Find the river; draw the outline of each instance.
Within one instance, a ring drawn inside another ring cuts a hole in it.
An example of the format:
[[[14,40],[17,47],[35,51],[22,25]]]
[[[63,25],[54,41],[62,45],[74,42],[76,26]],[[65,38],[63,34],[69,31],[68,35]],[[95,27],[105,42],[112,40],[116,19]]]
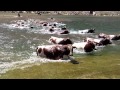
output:
[[[105,17],[87,16],[65,16],[59,15],[54,17],[55,19],[64,23],[67,25],[68,30],[70,30],[70,34],[66,35],[49,34],[43,33],[40,32],[39,29],[13,29],[2,27],[3,23],[7,23],[8,24],[12,21],[15,19],[12,19],[11,19],[5,22],[6,21],[0,21],[0,63],[0,74],[6,73],[7,71],[12,70],[19,68],[23,68],[30,67],[37,65],[41,65],[41,63],[58,62],[67,62],[66,60],[60,61],[51,60],[51,61],[48,59],[44,59],[36,56],[36,52],[35,51],[37,46],[39,45],[43,45],[50,44],[48,41],[48,40],[51,36],[62,37],[67,37],[71,38],[71,40],[75,42],[79,42],[83,40],[83,38],[87,36],[92,37],[96,37],[98,33],[115,34],[120,34],[120,17]],[[81,53],[77,53],[77,51],[75,51],[74,56],[76,58],[84,58],[88,59],[92,57],[97,55],[97,58],[93,58],[97,60],[100,56],[98,55],[102,55],[102,57],[103,61],[106,57],[114,61],[115,59],[119,59],[120,57],[120,42],[119,40],[117,41],[113,41],[113,45],[109,45],[103,48],[99,51],[95,52],[94,55],[90,55],[80,52]],[[79,30],[87,29],[88,28],[95,28],[95,34],[83,35],[79,34],[78,31]],[[21,18],[22,19],[29,19],[27,18]],[[17,18],[15,20],[16,20],[20,18]],[[78,59],[77,59],[78,61],[80,60]],[[38,19],[40,18],[35,18]]]

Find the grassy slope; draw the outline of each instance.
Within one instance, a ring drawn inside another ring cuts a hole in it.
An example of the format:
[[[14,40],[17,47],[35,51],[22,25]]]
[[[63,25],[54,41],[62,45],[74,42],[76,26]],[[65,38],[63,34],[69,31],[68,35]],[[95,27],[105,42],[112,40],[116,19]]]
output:
[[[9,79],[7,78],[20,79],[26,78],[24,79],[109,79],[120,78],[120,66],[119,66],[120,61],[119,57],[118,59],[109,59],[108,57],[96,56],[92,56],[88,59],[90,60],[86,60],[86,58],[82,59],[79,58],[76,60],[80,62],[80,64],[73,64],[69,62],[70,63],[48,63],[42,64],[38,66],[35,66],[23,69],[24,70],[18,69],[14,69],[16,70],[9,71],[1,76],[0,78]],[[117,57],[111,56],[112,58],[116,58]]]

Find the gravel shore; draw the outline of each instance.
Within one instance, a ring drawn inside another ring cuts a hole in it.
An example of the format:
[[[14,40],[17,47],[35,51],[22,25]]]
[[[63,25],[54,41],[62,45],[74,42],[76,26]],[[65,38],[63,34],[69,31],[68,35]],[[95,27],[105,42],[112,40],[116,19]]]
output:
[[[9,13],[18,15],[16,14],[19,12],[22,14],[24,13],[25,14],[32,14],[41,15],[45,14],[49,15],[53,14],[51,15],[88,15],[101,16],[120,16],[120,11],[91,11],[93,12],[91,15],[90,11],[5,11],[0,11],[0,17],[2,13],[3,14],[8,14]]]

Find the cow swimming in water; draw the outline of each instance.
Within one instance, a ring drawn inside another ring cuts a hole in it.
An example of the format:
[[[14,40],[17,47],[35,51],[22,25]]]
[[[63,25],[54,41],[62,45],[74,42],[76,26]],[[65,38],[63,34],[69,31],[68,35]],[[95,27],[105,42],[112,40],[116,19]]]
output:
[[[84,42],[86,42],[90,41],[94,43],[94,44],[98,46],[105,45],[112,44],[111,40],[106,38],[103,38],[99,39],[101,38],[96,39],[87,37],[84,39]]]
[[[81,34],[84,34],[95,33],[95,29],[83,29],[85,30],[81,30],[77,31]]]
[[[100,38],[107,38],[111,40],[120,40],[120,35],[109,35],[102,33],[101,33],[97,36]]]
[[[37,56],[39,56],[45,58],[56,60],[63,59],[65,55],[67,58],[68,56],[68,60],[69,58],[73,64],[78,64],[79,62],[71,58],[70,56],[73,56],[73,48],[76,48],[71,45],[41,45],[43,46],[38,46],[36,49]]]
[[[60,38],[52,36],[51,36],[50,40],[49,38],[50,43],[56,44],[60,44],[64,45],[69,44],[73,44],[73,43],[70,38]]]
[[[91,52],[98,49],[95,48],[95,44],[93,42],[89,41],[87,42],[83,42],[77,43],[73,43],[72,46],[77,48],[78,49],[82,49],[86,52]]]

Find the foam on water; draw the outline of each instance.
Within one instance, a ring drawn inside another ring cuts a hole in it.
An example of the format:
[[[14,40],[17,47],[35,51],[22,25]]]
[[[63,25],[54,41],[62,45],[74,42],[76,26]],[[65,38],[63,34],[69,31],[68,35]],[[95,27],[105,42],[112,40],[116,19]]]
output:
[[[10,30],[14,29],[18,29],[20,30],[27,29],[31,29],[27,26],[20,26],[18,27],[14,24],[8,24],[4,23],[0,25],[0,27],[5,28],[12,29]]]
[[[117,46],[115,45],[117,44],[114,43],[110,44],[110,46]]]
[[[23,69],[27,67],[32,67],[34,65],[39,65],[43,63],[56,62],[68,62],[71,60],[55,60],[49,59],[38,57],[36,56],[36,52],[33,52],[31,56],[27,59],[18,61],[14,61],[8,62],[9,61],[5,62],[0,62],[0,74],[5,73],[10,70],[17,69]],[[7,57],[6,59],[8,59]]]
[[[25,30],[23,29],[28,30],[28,33],[32,32],[36,33],[45,34],[59,34],[58,30],[54,31],[55,32],[51,32],[47,29],[49,28],[45,28],[36,23],[38,21],[36,20],[28,19],[25,23],[25,25],[23,26],[19,26],[16,24],[13,23],[19,22],[24,20],[11,21],[11,23],[10,24],[4,23],[1,24],[0,27],[5,28],[12,29],[14,29]],[[68,34],[78,34],[85,35],[89,33],[82,33],[83,30],[78,30],[70,29],[69,31],[71,32]],[[67,24],[61,23],[59,23],[58,26],[62,26],[63,24],[63,26]],[[30,28],[30,27],[32,24],[34,28]],[[88,34],[91,35],[91,33]],[[40,23],[40,20],[39,21]]]
[[[88,35],[88,34],[91,35],[94,33],[85,33],[81,32],[85,30],[80,30],[70,29],[69,32],[70,30],[70,34],[75,34]]]
[[[52,34],[63,35],[67,35],[65,34],[60,34],[60,32],[56,31],[52,32],[51,33],[48,29],[41,28],[37,29],[29,30],[28,33],[32,33],[30,32],[34,33],[45,34]],[[70,33],[69,34],[73,35],[71,34],[76,34],[79,35],[77,34],[83,35],[87,35],[85,36],[89,35],[87,36],[93,36],[94,37],[93,33],[80,33],[79,31],[72,29],[69,30]]]
[[[82,49],[73,49],[73,53],[76,54],[86,54],[86,52]],[[98,51],[104,50],[102,49],[106,46],[96,46],[96,49],[98,49],[93,51],[96,52],[100,52]],[[92,53],[93,53],[93,52],[89,52]]]
[[[73,49],[73,52],[76,54],[84,54],[87,53],[83,50],[77,49]]]

